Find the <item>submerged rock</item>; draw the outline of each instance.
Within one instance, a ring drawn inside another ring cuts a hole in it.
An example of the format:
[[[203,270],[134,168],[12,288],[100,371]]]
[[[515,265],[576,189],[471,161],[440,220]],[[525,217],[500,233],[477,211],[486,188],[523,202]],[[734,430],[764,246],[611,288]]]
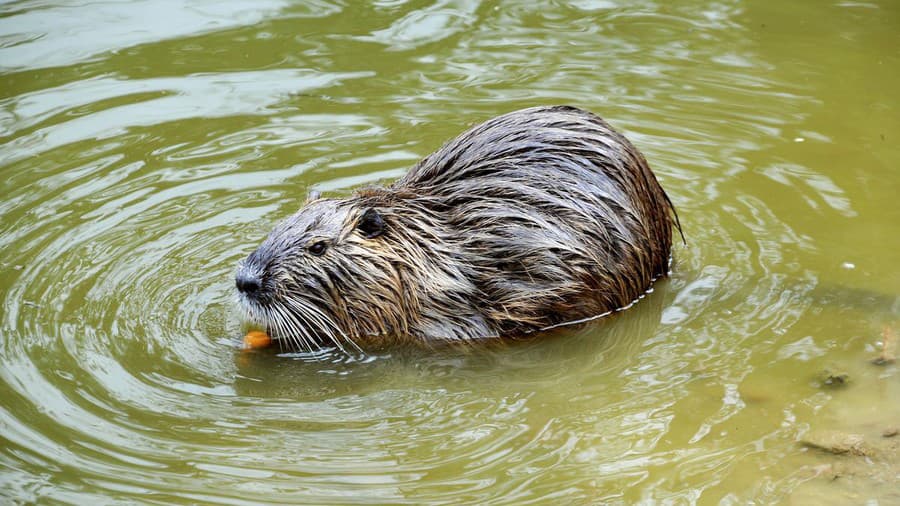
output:
[[[816,431],[806,435],[800,442],[803,446],[830,453],[840,455],[873,456],[874,450],[866,442],[863,436],[859,434],[847,433],[834,430],[829,430],[825,431]]]
[[[822,386],[828,388],[841,388],[846,386],[849,382],[850,377],[849,374],[843,371],[837,371],[829,369],[826,369],[821,373],[819,381]]]

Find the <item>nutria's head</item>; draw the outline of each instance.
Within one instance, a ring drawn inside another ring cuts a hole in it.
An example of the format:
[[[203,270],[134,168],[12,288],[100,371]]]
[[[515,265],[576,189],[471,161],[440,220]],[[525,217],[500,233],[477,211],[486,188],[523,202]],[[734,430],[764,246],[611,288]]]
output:
[[[299,212],[279,224],[258,248],[239,264],[235,278],[240,300],[250,319],[265,326],[273,337],[287,339],[300,348],[313,349],[323,344],[335,345],[342,348],[355,345],[351,335],[384,333],[396,325],[392,318],[377,307],[390,307],[383,301],[387,295],[396,298],[398,275],[391,261],[391,248],[384,240],[389,228],[379,209],[365,205],[357,199],[340,200],[318,199],[307,203]]]

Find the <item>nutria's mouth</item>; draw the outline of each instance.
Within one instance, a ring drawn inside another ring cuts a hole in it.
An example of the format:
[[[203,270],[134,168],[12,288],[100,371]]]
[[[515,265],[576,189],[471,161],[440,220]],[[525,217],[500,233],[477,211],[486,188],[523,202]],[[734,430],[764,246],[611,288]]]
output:
[[[346,353],[351,351],[362,352],[361,348],[344,332],[336,325],[330,317],[314,306],[295,299],[279,304],[272,303],[262,304],[240,293],[239,302],[246,319],[251,325],[263,328],[273,341],[277,341],[279,346],[294,348],[310,352],[318,352],[331,347],[335,347]]]

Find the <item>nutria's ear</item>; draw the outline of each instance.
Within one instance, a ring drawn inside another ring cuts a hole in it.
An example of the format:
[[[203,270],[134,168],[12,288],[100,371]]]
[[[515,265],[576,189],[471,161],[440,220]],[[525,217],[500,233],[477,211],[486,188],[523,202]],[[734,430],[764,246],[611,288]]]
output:
[[[357,228],[365,238],[370,239],[380,236],[384,231],[385,223],[380,213],[376,210],[372,208],[368,208],[362,215],[357,225]]]
[[[318,199],[321,198],[321,193],[319,190],[311,189],[308,192],[306,200],[307,203]]]

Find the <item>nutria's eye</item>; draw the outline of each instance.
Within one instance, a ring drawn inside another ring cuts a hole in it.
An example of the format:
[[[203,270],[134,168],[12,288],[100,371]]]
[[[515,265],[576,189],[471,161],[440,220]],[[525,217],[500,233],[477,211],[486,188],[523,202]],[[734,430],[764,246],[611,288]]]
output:
[[[357,227],[365,238],[370,239],[380,236],[384,230],[384,221],[381,215],[374,209],[368,209],[361,217]]]
[[[308,250],[312,255],[316,256],[320,256],[324,254],[327,249],[328,245],[326,241],[318,241],[309,246]]]

